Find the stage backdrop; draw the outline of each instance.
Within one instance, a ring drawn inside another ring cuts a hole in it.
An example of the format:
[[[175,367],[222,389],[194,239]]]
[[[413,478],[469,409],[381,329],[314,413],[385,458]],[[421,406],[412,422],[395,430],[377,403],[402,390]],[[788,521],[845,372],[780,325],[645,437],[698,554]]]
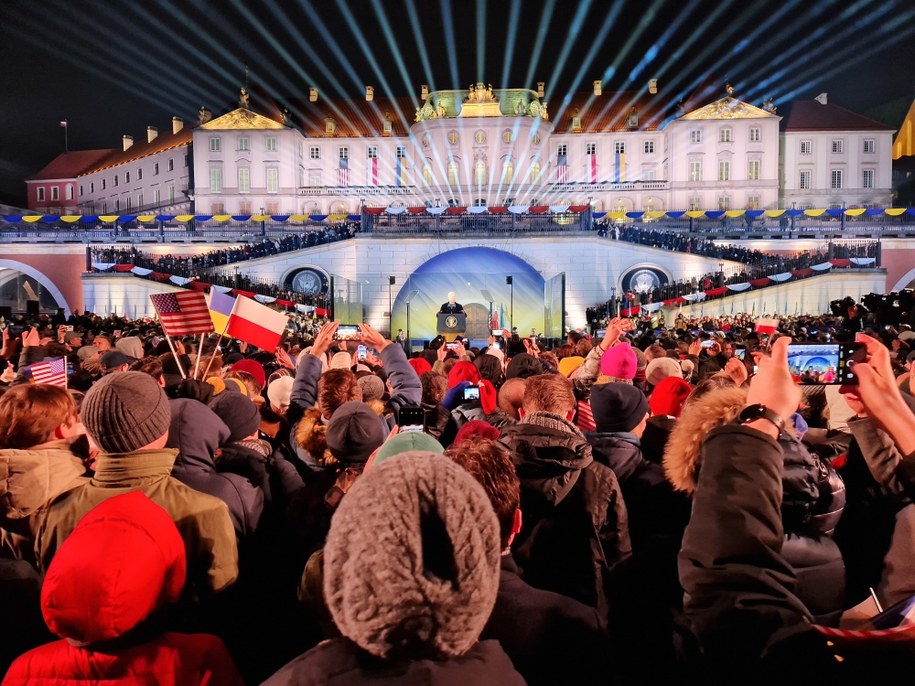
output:
[[[454,291],[467,314],[467,336],[475,341],[485,340],[491,328],[511,328],[512,321],[520,334],[527,335],[534,329],[540,334],[557,319],[555,312],[547,322],[545,282],[543,276],[522,259],[503,251],[484,247],[469,247],[445,252],[424,263],[399,288],[393,307],[393,328],[407,330],[415,343],[436,337],[436,314],[450,291]],[[552,291],[549,295],[550,305],[557,299]],[[506,284],[506,276],[512,276],[513,285]],[[409,299],[409,326],[407,303]]]

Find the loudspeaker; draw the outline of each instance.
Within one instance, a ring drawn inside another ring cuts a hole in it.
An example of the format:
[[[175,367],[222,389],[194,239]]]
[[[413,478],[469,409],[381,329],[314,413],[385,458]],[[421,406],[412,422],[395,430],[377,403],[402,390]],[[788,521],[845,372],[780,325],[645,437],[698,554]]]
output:
[[[40,313],[40,305],[39,301],[35,300],[26,300],[26,311],[27,315],[32,316],[38,316]]]
[[[395,276],[391,275],[390,277],[389,275],[389,285],[393,285],[396,283],[396,279]]]
[[[511,276],[506,276],[506,285],[510,285],[513,284],[513,276],[509,275]]]

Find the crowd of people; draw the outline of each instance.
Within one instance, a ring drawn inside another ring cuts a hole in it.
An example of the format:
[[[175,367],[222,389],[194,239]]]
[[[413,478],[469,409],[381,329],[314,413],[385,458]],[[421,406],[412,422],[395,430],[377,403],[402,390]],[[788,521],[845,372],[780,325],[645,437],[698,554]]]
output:
[[[80,315],[5,322],[0,360],[0,600],[7,612],[0,628],[0,670],[8,669],[3,683],[312,684],[522,684],[847,682],[899,676],[915,665],[910,642],[879,642],[866,602],[907,603],[915,588],[913,555],[915,427],[915,332],[909,324],[880,328],[852,303],[842,314],[790,316],[763,330],[753,314],[654,321],[612,318],[600,337],[574,330],[552,347],[505,330],[479,347],[438,337],[417,352],[362,323],[356,336],[339,337],[336,322],[297,319],[274,351],[216,337],[166,339],[156,321]],[[859,344],[854,386],[811,382],[789,366],[788,343]],[[68,366],[67,386],[44,382],[45,362],[62,359]]]

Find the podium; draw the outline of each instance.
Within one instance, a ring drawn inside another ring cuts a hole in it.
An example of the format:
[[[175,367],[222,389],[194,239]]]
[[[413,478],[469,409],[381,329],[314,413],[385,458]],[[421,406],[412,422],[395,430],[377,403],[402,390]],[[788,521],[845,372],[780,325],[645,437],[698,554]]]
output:
[[[459,335],[463,335],[466,331],[466,313],[437,313],[437,333],[444,336],[447,341],[452,341]]]

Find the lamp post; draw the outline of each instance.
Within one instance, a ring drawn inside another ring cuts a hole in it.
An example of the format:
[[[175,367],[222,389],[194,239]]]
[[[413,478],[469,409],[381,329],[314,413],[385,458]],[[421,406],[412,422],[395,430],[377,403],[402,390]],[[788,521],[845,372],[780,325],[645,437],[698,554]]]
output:
[[[723,268],[724,266],[723,261],[719,261],[718,265],[719,267],[719,281],[718,286],[720,287],[724,285],[724,277]]]
[[[615,297],[616,290],[615,286],[611,288],[611,296],[610,301],[608,305],[608,318],[611,319],[616,316],[615,310],[616,300],[616,295]]]
[[[266,236],[266,222],[264,218],[264,209],[262,206],[260,209],[260,214],[262,218],[261,223],[261,234],[262,236]]]
[[[393,313],[392,309],[393,305],[392,294],[392,288],[396,281],[395,275],[390,275],[388,279],[389,287],[389,312],[388,310],[389,318],[389,339],[393,340]]]
[[[513,332],[514,329],[513,320],[513,276],[509,274],[506,278],[506,284],[510,286],[510,328]]]

